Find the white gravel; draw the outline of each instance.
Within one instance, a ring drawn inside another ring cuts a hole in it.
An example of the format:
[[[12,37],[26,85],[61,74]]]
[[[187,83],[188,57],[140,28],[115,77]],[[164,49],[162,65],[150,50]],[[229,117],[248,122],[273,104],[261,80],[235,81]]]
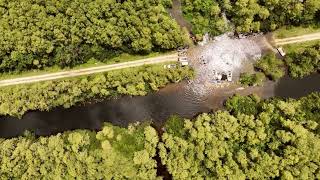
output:
[[[232,72],[233,76],[239,76],[241,69],[245,63],[249,61],[251,62],[256,60],[261,57],[262,51],[258,44],[249,38],[239,39],[235,39],[231,38],[226,34],[219,36],[214,38],[214,41],[208,42],[207,44],[197,48],[192,54],[193,58],[194,58],[197,65],[194,66],[196,73],[195,79],[190,82],[188,87],[195,93],[200,95],[204,95],[211,92],[207,87],[205,83],[216,83],[215,78],[215,72],[224,73]],[[204,61],[207,64],[203,64]]]

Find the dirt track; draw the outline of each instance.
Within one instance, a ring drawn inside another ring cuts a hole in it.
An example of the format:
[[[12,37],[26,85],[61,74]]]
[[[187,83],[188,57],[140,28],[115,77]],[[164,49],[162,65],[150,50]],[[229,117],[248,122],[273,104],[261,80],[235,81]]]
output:
[[[316,40],[320,40],[320,33],[312,33],[314,34],[309,34],[300,36],[287,38],[281,39],[275,39],[275,41],[274,41],[277,47],[278,46],[289,44],[304,42],[309,41]]]
[[[139,66],[150,64],[164,63],[165,62],[176,61],[178,60],[178,56],[175,52],[175,54],[151,58],[128,62],[102,66],[75,70],[64,71],[62,72],[52,73],[41,75],[32,76],[20,78],[11,79],[3,80],[0,81],[0,87],[21,84],[30,83],[42,81],[53,80],[64,78],[86,75],[97,73],[105,72],[113,70]]]

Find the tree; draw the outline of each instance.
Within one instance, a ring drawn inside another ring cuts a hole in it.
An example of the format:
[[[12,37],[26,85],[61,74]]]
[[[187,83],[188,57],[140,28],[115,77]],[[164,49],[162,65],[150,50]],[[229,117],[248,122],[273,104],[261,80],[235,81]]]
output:
[[[273,54],[268,54],[263,57],[258,61],[256,62],[255,67],[265,73],[265,75],[269,77],[273,80],[276,80],[284,76],[285,73],[283,68],[284,62],[280,59],[276,58],[275,54],[271,53]]]
[[[305,76],[309,75],[319,70],[320,70],[320,44],[317,44],[312,46],[304,48],[301,52],[293,52],[288,54],[286,58],[286,63],[289,67],[289,75],[295,78],[301,78]]]
[[[263,101],[252,104],[249,97],[239,97],[237,96],[232,99],[231,110],[239,109],[239,112],[230,114],[228,111],[221,111],[211,114],[201,114],[193,120],[187,120],[183,121],[184,127],[178,131],[184,131],[184,136],[180,136],[170,131],[165,132],[162,136],[162,142],[159,143],[161,162],[167,167],[170,174],[176,179],[289,179],[316,179],[320,177],[319,169],[320,155],[320,140],[319,135],[314,131],[318,124],[312,119],[307,119],[304,112],[303,104],[298,100],[289,100],[285,101],[277,99]],[[247,109],[240,109],[243,105],[256,107],[255,113],[247,113]],[[245,99],[240,102],[239,99]]]
[[[37,138],[31,135],[8,139],[0,139],[0,152],[1,156],[0,161],[2,165],[0,168],[0,175],[1,179],[92,179],[156,179],[156,161],[152,159],[155,155],[158,138],[155,130],[151,127],[146,125],[136,126],[132,126],[128,129],[121,128],[105,124],[102,130],[97,133],[85,130],[70,131],[48,137],[43,137]],[[126,139],[130,137],[130,141]]]
[[[260,85],[264,82],[266,78],[264,74],[260,72],[252,74],[244,73],[240,74],[240,80],[239,80],[241,84],[248,86],[253,86]]]
[[[0,20],[0,72],[19,71],[41,68],[49,66],[58,65],[62,67],[84,63],[91,58],[96,58],[97,60],[104,61],[107,54],[116,52],[139,53],[148,53],[154,50],[166,50],[173,49],[186,44],[185,40],[187,36],[173,19],[171,19],[163,6],[163,2],[168,5],[169,1],[162,1],[146,0],[140,1],[130,0],[122,1],[110,0],[106,1],[94,0],[63,0],[58,2],[54,0],[43,1],[27,0],[19,0],[10,2],[1,1],[0,9],[0,14],[2,18]],[[159,33],[165,36],[164,40],[160,42],[156,40],[155,35]],[[99,53],[95,51],[99,47]]]
[[[177,69],[164,69],[162,65],[153,65],[151,66],[147,66],[111,71],[101,74],[93,75],[85,77],[78,77],[67,79],[19,85],[4,87],[0,89],[0,114],[20,117],[28,111],[33,110],[47,111],[58,106],[62,106],[65,108],[69,108],[77,103],[81,103],[96,98],[109,98],[112,96],[120,96],[124,95],[137,96],[143,96],[151,91],[155,91],[169,83],[179,82],[184,79],[193,77],[193,72],[190,68],[177,66]]]

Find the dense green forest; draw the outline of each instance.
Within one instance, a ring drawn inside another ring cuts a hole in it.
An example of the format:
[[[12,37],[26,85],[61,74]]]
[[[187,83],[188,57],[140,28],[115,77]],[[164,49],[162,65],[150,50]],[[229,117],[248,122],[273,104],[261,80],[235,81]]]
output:
[[[288,180],[299,179],[320,179],[320,133],[318,124],[320,119],[320,94],[313,94],[299,100],[287,100],[273,99],[262,101],[257,96],[240,97],[242,96],[235,96],[229,100],[226,104],[227,111],[221,111],[211,114],[202,114],[193,120],[185,120],[178,118],[171,119],[171,121],[179,121],[169,123],[167,132],[162,135],[162,142],[159,143],[161,162],[166,166],[173,179],[276,179],[284,179]]]
[[[120,128],[106,123],[101,131],[96,132],[85,130],[70,131],[47,137],[36,137],[32,134],[28,133],[21,137],[6,139],[0,139],[0,179],[132,179],[154,179],[159,178],[156,173],[158,165],[155,159],[158,151],[162,163],[168,170],[174,179],[319,179],[320,175],[320,128],[318,124],[320,120],[320,93],[315,93],[297,100],[290,99],[284,100],[275,98],[263,100],[254,95],[248,96],[234,96],[225,103],[226,110],[208,114],[204,113],[192,120],[181,118],[175,115],[169,119],[164,127],[165,131],[160,138],[155,129],[146,124],[132,125],[127,128]]]
[[[163,6],[161,1],[151,0],[68,0],[18,0],[14,1],[10,0],[0,0],[0,72],[16,70],[20,71],[58,65],[62,67],[71,66],[85,62],[93,57],[101,60],[105,60],[119,51],[135,53],[147,53],[153,50],[163,50],[172,49],[185,44],[188,37],[168,14]]]
[[[85,180],[94,179],[156,179],[156,162],[153,158],[156,154],[156,147],[158,143],[158,139],[157,132],[151,126],[131,126],[127,129],[117,127],[110,125],[105,125],[102,130],[96,133],[88,130],[81,130],[71,131],[47,137],[41,137],[37,138],[29,134],[25,136],[9,139],[0,139],[0,179],[52,179],[56,180],[63,179],[81,179]]]
[[[220,34],[226,30],[226,22],[223,18],[227,18],[232,24],[237,32],[242,33],[264,31],[272,31],[282,26],[287,25],[320,24],[320,0],[305,0],[301,1],[297,0],[182,0],[183,7],[183,11],[187,19],[189,19],[193,26],[193,32],[197,35],[201,35],[207,32],[213,35]]]
[[[290,77],[291,76],[295,78],[301,78],[305,76],[309,75],[320,70],[320,43],[317,43],[317,44],[303,48],[300,52],[299,50],[288,53],[285,60],[287,65],[288,65]]]
[[[151,65],[112,71],[101,74],[94,75],[60,80],[40,82],[36,83],[4,87],[0,88],[0,115],[22,116],[26,111],[33,110],[39,110],[43,111],[51,109],[58,106],[63,106],[67,108],[78,103],[95,99],[102,99],[110,97],[114,97],[120,95],[125,95],[142,96],[147,94],[148,92],[155,91],[169,83],[179,82],[184,79],[193,77],[193,71],[188,67],[181,67],[179,66],[175,69],[164,69],[162,65]]]

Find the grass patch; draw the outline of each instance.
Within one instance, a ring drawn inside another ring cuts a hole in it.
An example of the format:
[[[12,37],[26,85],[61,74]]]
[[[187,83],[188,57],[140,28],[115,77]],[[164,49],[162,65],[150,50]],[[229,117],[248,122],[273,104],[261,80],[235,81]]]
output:
[[[291,44],[285,45],[283,47],[286,53],[290,53],[294,52],[298,53],[303,51],[307,48],[311,47],[319,43],[320,43],[320,40],[313,40],[315,41],[311,41],[300,43]]]
[[[0,73],[0,80],[10,79],[24,77],[32,76],[41,75],[49,73],[62,72],[70,70],[75,70],[85,68],[97,67],[100,66],[113,64],[127,62],[132,61],[149,58],[156,57],[162,55],[167,55],[173,53],[171,52],[165,52],[167,53],[159,52],[154,52],[147,55],[134,55],[126,53],[123,53],[117,56],[107,60],[104,62],[99,61],[92,58],[90,60],[83,64],[75,66],[71,68],[62,68],[58,66],[46,67],[43,69],[38,69],[27,71],[18,72],[16,71],[12,72]]]
[[[312,26],[300,26],[296,27],[292,26],[286,26],[282,27],[279,29],[273,32],[275,38],[281,38],[279,39],[293,37],[307,34],[320,32],[320,26],[318,25],[314,25]]]

